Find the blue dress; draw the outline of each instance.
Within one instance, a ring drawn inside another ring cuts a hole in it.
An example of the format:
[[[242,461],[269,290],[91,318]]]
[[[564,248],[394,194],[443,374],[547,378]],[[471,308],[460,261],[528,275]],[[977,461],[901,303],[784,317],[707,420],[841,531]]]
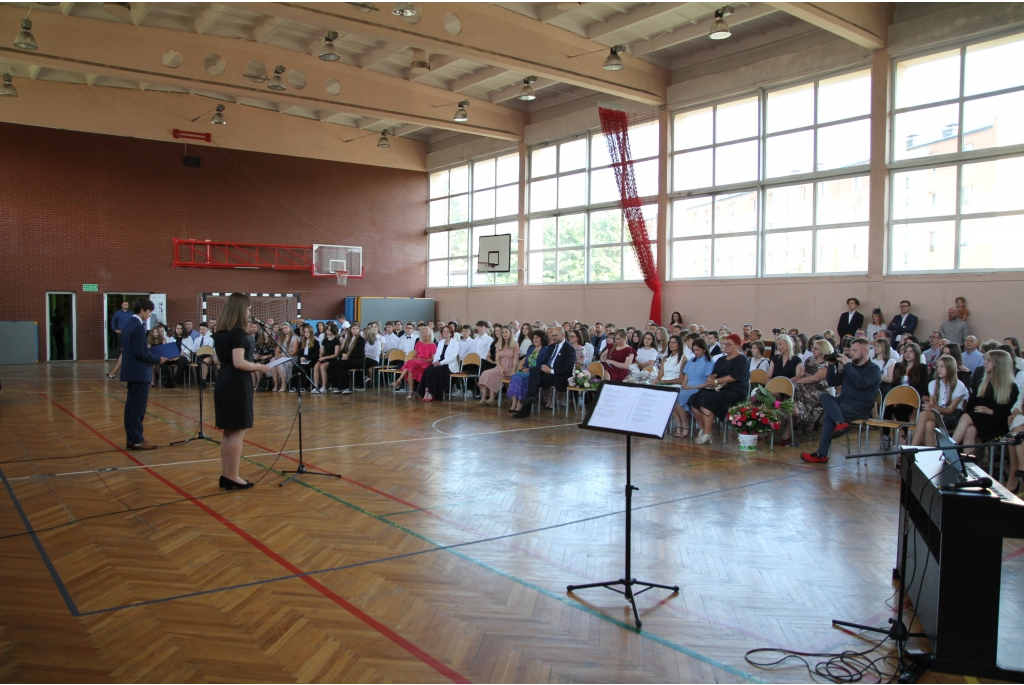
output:
[[[682,371],[687,376],[686,385],[693,386],[703,386],[714,369],[714,363],[706,355],[699,358],[695,358],[688,361]],[[691,396],[699,392],[700,388],[692,389],[681,389],[677,401],[678,405],[685,408],[689,411],[688,405],[688,401]]]
[[[536,367],[539,348],[535,348],[531,345],[527,350],[523,368],[524,370],[514,374],[511,378],[507,392],[507,396],[514,399],[525,400],[528,394],[529,384],[529,373],[528,369]]]

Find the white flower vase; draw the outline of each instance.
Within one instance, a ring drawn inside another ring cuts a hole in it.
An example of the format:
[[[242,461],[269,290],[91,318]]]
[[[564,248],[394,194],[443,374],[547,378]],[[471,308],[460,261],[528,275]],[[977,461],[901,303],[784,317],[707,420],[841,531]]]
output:
[[[740,451],[748,451],[752,452],[757,450],[758,433],[750,434],[745,434],[741,433],[738,436],[739,447]]]

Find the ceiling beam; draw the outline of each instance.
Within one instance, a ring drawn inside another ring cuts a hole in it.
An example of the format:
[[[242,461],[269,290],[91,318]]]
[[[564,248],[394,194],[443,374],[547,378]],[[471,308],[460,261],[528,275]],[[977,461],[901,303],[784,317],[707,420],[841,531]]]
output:
[[[505,76],[506,78],[512,71],[498,67],[487,67],[479,71],[462,77],[449,84],[449,91],[459,93],[485,82]]]
[[[30,80],[37,80],[42,70],[42,67],[37,65],[30,65],[29,70]]]
[[[468,60],[476,63],[534,75],[649,105],[662,105],[671,75],[668,70],[646,61],[623,54],[626,69],[619,71],[607,71],[602,68],[607,52],[601,44],[490,3],[431,2],[421,4],[422,20],[413,26],[388,12],[361,13],[346,2],[309,3],[297,2],[256,3],[239,1],[231,7],[277,16],[342,32],[354,33]],[[446,13],[456,13],[463,27],[459,36],[452,36],[446,31],[442,20]]]
[[[540,8],[538,15],[539,22],[548,23],[572,11],[580,8],[580,3],[550,3]],[[566,5],[563,9],[557,5]],[[576,4],[576,7],[570,7],[571,4]]]
[[[406,49],[406,46],[396,46],[389,44],[384,46],[371,49],[356,58],[360,68],[366,69],[397,56],[401,52]]]
[[[587,29],[587,38],[598,41],[617,32],[631,27],[646,21],[661,19],[675,10],[688,4],[684,2],[657,2],[652,4],[640,6],[629,12],[611,17],[608,21],[595,23]]]
[[[47,36],[39,51],[30,53],[0,43],[0,61],[9,60],[55,69],[188,90],[216,93],[226,97],[256,99],[287,109],[292,106],[340,111],[355,116],[375,117],[507,140],[522,141],[524,120],[522,112],[484,101],[475,102],[469,122],[452,122],[454,96],[449,91],[341,63],[326,63],[312,56],[269,45],[260,45],[247,41],[49,13],[38,13],[35,17],[39,36]],[[244,77],[243,65],[256,58],[269,65],[288,63],[288,68],[301,68],[309,85],[301,91],[290,87],[285,92],[275,92]],[[203,56],[212,52],[218,54],[230,65],[237,65],[218,76],[211,76],[203,66]],[[165,45],[173,45],[184,57],[181,66],[170,70],[161,64],[158,56]],[[20,20],[21,8],[0,5],[0,22]],[[324,87],[329,79],[336,79],[342,87],[338,96],[331,96]]]
[[[221,12],[216,9],[209,9],[202,12],[202,13],[194,22],[195,33],[202,35],[208,31],[220,18]]]
[[[770,2],[769,4],[789,14],[866,48],[873,49],[884,49],[887,44],[888,28],[893,19],[894,3],[832,2],[827,3],[785,2]]]
[[[684,25],[671,32],[649,41],[631,44],[630,51],[633,55],[638,56],[684,43],[692,40],[701,39],[714,43],[707,37],[714,15],[710,15],[693,24]],[[757,3],[752,5],[738,8],[733,14],[725,18],[731,26],[736,25],[762,17],[777,11],[775,7],[765,3]]]
[[[60,2],[60,9],[63,15],[68,16],[71,12],[75,4],[74,2]]]
[[[18,82],[19,98],[8,98],[0,110],[0,122],[176,143],[172,137],[173,128],[211,133],[216,147],[231,150],[243,150],[305,158],[425,171],[426,144],[412,139],[393,140],[389,150],[377,149],[374,135],[347,145],[343,142],[365,134],[354,128],[297,116],[282,116],[275,111],[230,104],[225,112],[229,126],[217,126],[210,123],[213,105],[208,99],[181,94],[121,88],[89,87],[85,85],[40,80]],[[208,144],[190,140],[188,149],[200,148]]]
[[[399,137],[410,134],[423,129],[427,127],[413,124],[404,124],[404,125],[392,128],[392,135]]]
[[[253,32],[254,40],[259,43],[264,43],[281,29],[287,22],[287,20],[276,18],[271,18],[258,27]]]

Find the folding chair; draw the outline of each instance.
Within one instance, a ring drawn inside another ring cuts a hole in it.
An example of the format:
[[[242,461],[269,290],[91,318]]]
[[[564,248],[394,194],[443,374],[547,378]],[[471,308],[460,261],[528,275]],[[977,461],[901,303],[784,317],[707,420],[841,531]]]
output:
[[[894,445],[898,443],[900,429],[905,431],[907,440],[909,444],[912,427],[916,425],[916,414],[920,410],[921,400],[917,391],[909,386],[898,385],[894,387],[887,393],[883,402],[879,409],[879,418],[866,420],[864,424],[868,427],[895,429],[895,436]],[[886,408],[898,405],[907,405],[912,407],[911,420],[907,422],[884,419]],[[865,447],[869,447],[869,433],[865,442]],[[847,445],[849,453],[849,438],[847,438]]]
[[[858,453],[862,452],[862,432],[868,437],[865,439],[869,440],[871,426],[867,422],[871,419],[855,419],[850,422],[853,425],[857,426],[858,432]],[[874,412],[880,416],[880,410],[882,402],[882,397],[880,391],[876,396]]]
[[[757,385],[762,386],[766,386],[768,382],[767,373],[762,369],[757,369],[749,373],[750,375],[749,382],[751,386]]]
[[[791,379],[782,376],[773,378],[766,383],[765,388],[768,392],[789,399],[793,397],[795,393],[794,385]],[[794,427],[792,413],[787,415],[789,431],[793,442],[793,446],[799,446]],[[772,430],[770,440],[770,449],[774,450],[774,430]]]
[[[510,385],[510,379],[502,379],[501,384],[499,388],[498,395],[497,405],[500,410],[502,401],[502,394],[506,387],[506,386]],[[520,358],[515,370],[514,373],[521,371],[525,362],[525,358]]]
[[[452,398],[452,387],[453,379],[459,378],[464,379],[474,378],[479,382],[480,369],[481,363],[480,356],[476,353],[469,353],[466,357],[461,359],[460,369],[467,364],[472,365],[476,365],[478,371],[474,374],[468,374],[461,371],[450,374],[448,396]],[[463,396],[464,402],[467,402],[468,388],[468,381]]]
[[[401,373],[401,369],[392,367],[392,364],[399,362],[404,362],[407,358],[406,354],[400,348],[394,348],[387,353],[384,363],[374,368],[374,375],[378,389],[378,395],[381,386],[381,382],[385,374],[389,374],[393,380],[395,376]]]

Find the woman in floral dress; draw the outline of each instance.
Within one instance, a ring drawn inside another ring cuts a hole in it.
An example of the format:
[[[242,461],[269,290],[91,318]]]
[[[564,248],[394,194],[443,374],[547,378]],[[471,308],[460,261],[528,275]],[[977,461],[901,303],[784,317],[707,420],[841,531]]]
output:
[[[541,349],[547,345],[547,336],[545,331],[538,329],[532,332],[532,343],[525,353],[524,358],[523,370],[516,373],[512,376],[507,393],[512,402],[511,412],[516,412],[523,408],[522,401],[526,399],[529,387],[529,369],[536,367],[538,355]]]

